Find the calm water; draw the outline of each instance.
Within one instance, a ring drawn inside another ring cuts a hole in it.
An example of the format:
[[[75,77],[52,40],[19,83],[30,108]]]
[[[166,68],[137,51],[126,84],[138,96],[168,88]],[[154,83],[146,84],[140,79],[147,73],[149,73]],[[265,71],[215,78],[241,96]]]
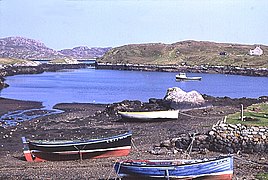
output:
[[[167,89],[171,87],[179,87],[185,91],[197,90],[200,93],[214,96],[245,97],[251,97],[255,98],[264,95],[268,95],[268,77],[255,77],[213,74],[202,74],[188,73],[188,76],[202,76],[202,81],[175,82],[175,77],[176,73],[162,72],[151,72],[129,71],[106,70],[86,69],[80,69],[78,70],[67,70],[59,72],[46,72],[41,74],[29,75],[19,75],[7,77],[6,82],[11,86],[0,91],[2,97],[25,100],[41,101],[46,108],[49,109],[55,104],[63,102],[76,102],[99,103],[109,103],[118,102],[126,99],[131,100],[135,100],[148,101],[148,99],[153,97],[158,98],[164,98]]]

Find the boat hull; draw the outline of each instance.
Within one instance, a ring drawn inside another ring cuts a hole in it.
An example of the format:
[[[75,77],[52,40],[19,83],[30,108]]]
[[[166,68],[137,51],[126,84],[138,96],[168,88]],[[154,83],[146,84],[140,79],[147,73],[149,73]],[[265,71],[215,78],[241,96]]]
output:
[[[117,162],[115,165],[115,170],[118,175],[123,178],[128,179],[188,179],[196,179],[200,178],[205,179],[212,179],[225,180],[232,179],[233,171],[233,157],[224,157],[210,160],[202,161],[196,161],[192,163],[188,163],[177,165],[172,164],[180,161],[172,161],[160,160],[156,162],[155,161],[141,162]]]
[[[178,119],[178,117],[179,111],[153,111],[149,112],[118,112],[118,114],[120,114],[123,119],[132,120],[150,121],[151,120],[173,120]]]
[[[130,153],[131,147],[131,133],[128,133],[120,135],[96,140],[91,140],[87,141],[58,143],[54,142],[42,142],[28,141],[24,138],[23,142],[24,146],[24,155],[26,160],[34,162],[47,161],[55,161],[72,160],[100,158],[113,157],[122,156],[126,156]]]
[[[190,80],[188,81],[195,80],[199,80],[199,81],[203,78],[201,77],[190,77],[184,78],[176,77],[176,80],[179,81],[185,81]]]
[[[176,80],[179,81],[195,80],[200,80],[203,78],[201,77],[188,77],[187,78],[186,73],[178,73],[180,74],[176,75]]]

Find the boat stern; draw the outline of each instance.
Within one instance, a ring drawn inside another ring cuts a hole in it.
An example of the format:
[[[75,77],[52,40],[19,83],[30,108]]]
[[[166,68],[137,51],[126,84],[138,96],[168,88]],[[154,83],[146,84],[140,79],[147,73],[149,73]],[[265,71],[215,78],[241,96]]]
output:
[[[26,161],[33,162],[34,162],[34,159],[29,148],[29,144],[26,139],[25,137],[20,138],[22,139],[23,145],[23,150],[24,156],[26,160]]]

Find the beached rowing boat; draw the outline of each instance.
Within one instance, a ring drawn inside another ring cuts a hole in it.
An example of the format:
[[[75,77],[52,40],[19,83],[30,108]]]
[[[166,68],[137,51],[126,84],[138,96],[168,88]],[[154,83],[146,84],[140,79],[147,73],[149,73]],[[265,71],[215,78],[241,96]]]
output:
[[[48,161],[71,160],[83,159],[96,158],[101,158],[117,156],[126,156],[129,154],[131,147],[131,140],[132,132],[126,133],[110,137],[98,139],[88,140],[64,141],[57,141],[33,140],[29,140],[24,137],[22,139],[24,146],[24,155],[27,161],[35,162],[44,161]]]
[[[146,179],[150,178],[155,179],[190,179],[197,178],[219,180],[231,180],[233,173],[233,156],[225,156],[223,157],[209,158],[204,159],[186,160],[128,160],[116,162],[114,167],[116,172],[119,177],[129,179]]]
[[[140,112],[120,112],[119,110],[118,114],[120,114],[123,119],[140,120],[146,120],[144,121],[153,120],[171,120],[178,119],[179,110],[171,110],[169,111],[158,111]]]

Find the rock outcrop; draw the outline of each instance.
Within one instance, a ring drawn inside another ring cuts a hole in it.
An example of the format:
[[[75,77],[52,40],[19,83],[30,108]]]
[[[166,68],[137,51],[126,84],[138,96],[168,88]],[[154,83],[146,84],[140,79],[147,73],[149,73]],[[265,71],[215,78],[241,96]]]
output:
[[[0,90],[6,87],[7,87],[9,86],[5,83],[4,82],[4,78],[2,77],[0,77]]]
[[[6,37],[8,38],[4,38],[0,39],[0,57],[4,58],[8,58],[29,59],[37,59],[52,58],[56,58],[63,57],[63,55],[55,50],[52,49],[47,47],[42,43],[38,41],[32,39],[20,37]]]
[[[110,47],[104,48],[96,47],[90,48],[86,46],[81,46],[71,49],[65,49],[58,51],[65,56],[81,59],[79,58],[93,58],[102,57],[107,51],[111,49]]]
[[[180,109],[187,108],[200,107],[205,105],[205,101],[201,94],[196,91],[186,92],[181,89],[177,87],[173,87],[168,89],[165,98],[164,96],[164,100],[170,102],[170,107],[174,109]]]
[[[63,59],[59,59],[53,60],[48,62],[48,64],[79,64],[80,62],[75,59],[71,59],[65,58]]]

